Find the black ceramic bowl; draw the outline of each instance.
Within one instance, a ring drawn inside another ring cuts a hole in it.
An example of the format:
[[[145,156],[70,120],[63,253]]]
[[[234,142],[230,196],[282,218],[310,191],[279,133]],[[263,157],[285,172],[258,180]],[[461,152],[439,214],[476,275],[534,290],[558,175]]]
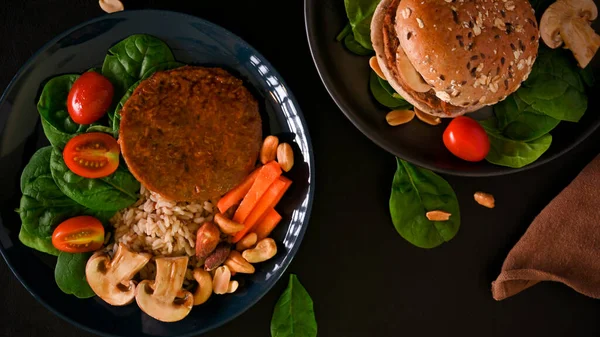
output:
[[[48,43],[26,63],[13,79],[0,100],[0,172],[1,178],[0,199],[0,251],[14,273],[32,295],[59,316],[80,327],[104,336],[189,336],[201,334],[235,318],[254,304],[275,284],[291,261],[300,244],[307,225],[314,193],[314,162],[310,139],[304,119],[293,96],[277,72],[258,52],[235,35],[209,22],[187,15],[163,11],[143,10],[123,12],[100,17],[69,30]],[[172,49],[178,61],[190,64],[207,64],[220,66],[229,70],[244,80],[261,104],[265,134],[276,134],[293,145],[295,153],[295,167],[288,175],[295,182],[277,207],[284,218],[272,235],[278,244],[278,253],[273,259],[258,265],[255,274],[240,278],[241,284],[237,292],[226,296],[214,296],[205,304],[194,308],[184,320],[173,323],[162,323],[146,315],[134,304],[123,307],[112,307],[96,297],[84,301],[63,293],[56,285],[54,278],[54,266],[56,258],[33,250],[21,244],[18,238],[20,220],[16,211],[20,200],[19,179],[22,170],[36,149],[49,144],[41,128],[36,106],[42,83],[55,75],[66,73],[79,73],[101,64],[109,47],[124,38],[135,33],[151,34],[165,41]]]
[[[339,107],[356,127],[380,147],[399,157],[432,170],[449,174],[467,176],[491,176],[507,174],[535,167],[557,158],[574,147],[593,132],[600,124],[600,116],[597,112],[600,104],[600,98],[589,94],[588,111],[578,123],[561,122],[557,128],[551,132],[553,139],[550,149],[535,162],[525,167],[516,169],[494,165],[486,162],[472,163],[463,161],[453,156],[443,145],[442,134],[449,121],[447,119],[440,125],[433,127],[420,122],[414,122],[398,127],[391,127],[386,123],[385,114],[390,111],[376,102],[368,88],[370,68],[368,64],[368,57],[354,55],[335,39],[348,21],[346,16],[343,0],[305,0],[305,20],[308,39],[313,58],[321,78],[330,95]],[[476,118],[483,118],[491,113],[491,107],[469,115]],[[600,57],[596,56],[592,64],[595,74],[600,66]],[[596,85],[588,92],[598,92],[600,85],[596,80]]]

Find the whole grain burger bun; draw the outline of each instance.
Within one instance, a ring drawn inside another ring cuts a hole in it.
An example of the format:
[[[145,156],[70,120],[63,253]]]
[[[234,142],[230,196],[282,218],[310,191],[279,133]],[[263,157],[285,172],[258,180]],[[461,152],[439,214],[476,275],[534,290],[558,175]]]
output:
[[[527,0],[490,1],[486,0],[458,1],[440,0],[382,0],[374,15],[371,27],[372,41],[382,71],[392,86],[408,101],[424,112],[441,117],[452,117],[479,109],[484,106],[496,103],[515,91],[528,76],[537,54],[539,33],[533,9]],[[414,68],[431,87],[430,91],[424,93],[412,91],[397,70],[397,60],[392,55],[400,47]]]

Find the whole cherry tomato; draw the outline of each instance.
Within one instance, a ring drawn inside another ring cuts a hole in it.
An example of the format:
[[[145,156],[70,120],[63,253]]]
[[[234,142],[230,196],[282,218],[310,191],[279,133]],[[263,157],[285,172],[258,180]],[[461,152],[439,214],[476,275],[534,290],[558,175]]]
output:
[[[93,71],[89,71],[80,76],[73,84],[69,93],[67,100],[67,109],[71,118],[78,124],[90,124],[101,118],[107,111],[111,104],[113,98],[114,90],[113,86],[107,78]]]
[[[444,132],[443,137],[444,144],[448,150],[456,156],[464,160],[474,162],[481,161],[486,157],[490,149],[490,142],[487,134],[481,125],[473,119],[465,116],[459,116],[452,120]]]

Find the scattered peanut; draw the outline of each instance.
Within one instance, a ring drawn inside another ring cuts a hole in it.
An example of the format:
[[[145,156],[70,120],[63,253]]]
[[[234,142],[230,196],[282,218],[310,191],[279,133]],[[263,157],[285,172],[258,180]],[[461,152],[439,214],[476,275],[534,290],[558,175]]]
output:
[[[228,286],[227,293],[233,293],[237,290],[239,286],[239,282],[234,280],[232,281],[230,281]]]
[[[213,292],[216,294],[224,294],[228,292],[231,275],[230,271],[227,266],[219,266],[215,271],[213,279]]]
[[[242,255],[245,260],[251,263],[258,263],[263,262],[271,258],[276,255],[277,251],[277,247],[275,241],[270,238],[265,238],[257,243],[256,247],[252,249],[248,249],[243,252]]]
[[[396,126],[404,124],[409,122],[413,119],[415,115],[414,111],[410,110],[393,110],[386,115],[386,120],[390,126]]]
[[[378,63],[376,56],[374,56],[369,59],[369,64],[372,70],[381,78],[385,80],[386,79]]]
[[[124,9],[124,7],[121,1],[117,0],[99,0],[99,4],[102,10],[108,13],[112,13],[125,10]]]
[[[474,194],[474,198],[477,203],[485,207],[490,208],[490,209],[495,207],[495,199],[493,195],[487,193],[481,192],[477,192]]]
[[[294,156],[293,151],[290,145],[286,143],[281,143],[277,148],[277,160],[281,167],[285,172],[289,172],[292,168],[294,164]]]
[[[276,159],[278,146],[279,144],[279,139],[275,136],[269,135],[271,136],[266,137],[263,143],[260,153],[260,160],[262,164],[265,164]]]
[[[414,107],[414,111],[417,118],[423,122],[430,125],[438,125],[441,123],[441,119],[438,117],[433,116],[425,113],[421,111]]]
[[[221,231],[222,232],[229,235],[232,235],[240,231],[244,228],[244,225],[236,222],[230,219],[229,219],[222,214],[221,213],[217,213],[214,217],[214,221],[219,227]]]
[[[229,255],[229,257],[225,260],[224,264],[229,268],[231,272],[241,273],[248,274],[254,274],[255,270],[254,266],[247,261],[238,251],[232,250]]]
[[[198,286],[193,296],[194,298],[194,305],[200,305],[204,303],[208,300],[211,295],[213,291],[213,286],[212,277],[210,273],[200,268],[196,268],[193,272],[194,279],[198,282]]]
[[[258,239],[258,237],[256,233],[252,232],[250,233],[249,233],[240,240],[236,245],[236,250],[241,251],[251,248],[257,243]]]
[[[435,211],[430,211],[426,213],[426,217],[431,221],[446,221],[450,219],[451,213],[439,210],[433,210]]]

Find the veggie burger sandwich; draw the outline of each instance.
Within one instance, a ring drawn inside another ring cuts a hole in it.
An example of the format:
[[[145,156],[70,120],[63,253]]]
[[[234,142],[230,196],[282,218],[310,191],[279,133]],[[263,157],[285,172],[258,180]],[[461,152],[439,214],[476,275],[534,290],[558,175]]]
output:
[[[371,25],[371,38],[379,66],[390,85],[406,100],[425,113],[440,117],[455,117],[499,102],[518,89],[521,83],[527,79],[537,54],[539,33],[533,10],[528,0],[382,0],[375,11]]]

